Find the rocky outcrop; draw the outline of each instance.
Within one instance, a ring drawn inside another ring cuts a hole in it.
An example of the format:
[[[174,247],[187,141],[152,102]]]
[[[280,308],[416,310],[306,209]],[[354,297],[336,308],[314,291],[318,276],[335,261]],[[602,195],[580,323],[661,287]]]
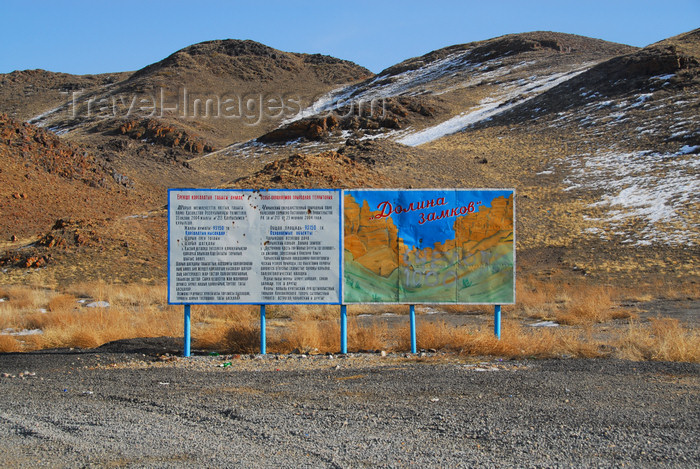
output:
[[[302,138],[313,141],[320,140],[336,132],[344,130],[359,132],[369,131],[373,132],[405,128],[417,118],[433,117],[436,113],[439,105],[436,99],[420,97],[401,97],[395,98],[378,99],[366,102],[360,101],[345,105],[325,115],[318,115],[298,120],[267,133],[256,140],[262,143],[278,143],[294,141]]]
[[[319,140],[333,131],[339,128],[339,120],[333,115],[325,117],[317,117],[302,119],[298,120],[278,129],[276,129],[256,139],[262,143],[276,143],[293,141],[302,138],[309,140]]]
[[[91,186],[105,186],[108,180],[106,171],[92,153],[74,144],[66,143],[53,133],[25,122],[23,123],[10,118],[5,114],[0,114],[0,156],[8,158],[18,158],[28,163],[32,163],[48,172],[67,179],[80,180]]]
[[[125,122],[118,128],[118,132],[133,139],[161,145],[173,148],[180,148],[186,151],[196,154],[208,153],[214,151],[214,147],[202,138],[191,134],[184,130],[168,124],[162,120],[152,119],[144,119],[140,120],[130,120]]]
[[[430,52],[422,56],[409,59],[388,68],[379,73],[378,78],[395,76],[408,71],[417,70],[427,65],[446,58],[454,54],[465,53],[464,62],[478,63],[497,58],[504,58],[531,52],[541,52],[547,54],[567,54],[574,53],[603,58],[632,52],[637,48],[576,35],[546,31],[535,31],[535,32],[512,34],[482,41],[451,46]]]
[[[57,219],[50,231],[40,236],[36,242],[24,249],[6,252],[0,259],[0,266],[24,268],[41,268],[52,262],[57,251],[62,251],[72,248],[99,244],[101,240],[90,223],[83,221]]]
[[[233,187],[261,188],[337,188],[360,187],[383,187],[390,186],[391,182],[385,177],[379,174],[360,158],[355,158],[337,152],[329,151],[313,155],[296,154],[286,158],[269,163],[260,171],[251,176],[234,180]]]
[[[211,73],[216,75],[251,81],[271,82],[286,74],[295,74],[306,71],[314,72],[318,80],[331,84],[344,83],[356,81],[373,75],[370,71],[351,62],[317,54],[304,54],[284,52],[251,40],[226,39],[208,41],[194,44],[177,51],[161,61],[150,65],[134,73],[131,79],[137,79],[154,75],[171,76],[185,70]]]
[[[673,73],[685,69],[697,68],[699,65],[698,59],[694,57],[680,53],[675,45],[669,45],[667,46],[658,46],[646,48],[636,54],[623,57],[621,59],[620,73],[629,77],[638,75],[647,76],[652,76]]]

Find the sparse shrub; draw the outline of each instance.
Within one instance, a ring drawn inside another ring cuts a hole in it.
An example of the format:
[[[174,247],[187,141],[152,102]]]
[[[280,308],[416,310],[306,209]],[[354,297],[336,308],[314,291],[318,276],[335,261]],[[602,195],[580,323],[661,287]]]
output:
[[[104,343],[99,339],[97,334],[95,331],[86,329],[81,329],[74,332],[70,337],[68,345],[72,347],[76,347],[85,349],[94,348]]]
[[[364,351],[391,350],[389,339],[389,333],[388,326],[384,323],[374,323],[370,325],[363,325],[355,320],[350,320],[348,326],[348,349],[352,351]]]
[[[213,324],[209,324],[205,326],[197,326],[192,333],[193,347],[200,349],[211,350],[224,350],[225,348],[224,344],[226,335],[230,329],[230,325],[223,322]]]
[[[19,341],[17,341],[15,337],[8,335],[0,335],[0,353],[18,352],[22,350],[22,347]]]
[[[665,318],[651,319],[649,324],[631,323],[626,332],[617,342],[618,356],[625,359],[636,360],[658,360],[667,361],[700,362],[700,333],[696,330],[682,328],[677,319]]]
[[[566,310],[561,312],[557,313],[556,318],[558,323],[570,325],[578,325],[604,322],[612,318],[613,301],[607,288],[603,287],[588,287],[580,289],[572,294],[571,302],[566,306]]]
[[[238,323],[229,327],[224,337],[222,346],[225,351],[233,353],[257,353],[260,349],[260,330],[259,326],[251,323]]]
[[[16,311],[31,308],[37,308],[46,302],[46,292],[43,290],[32,289],[30,288],[13,286],[15,287],[7,287],[4,291],[3,297],[8,298],[9,305]]]
[[[289,318],[295,321],[324,320],[334,319],[339,317],[339,306],[331,305],[276,305],[266,308],[266,318]]]
[[[458,328],[450,325],[443,321],[435,322],[423,321],[420,325],[420,333],[416,332],[417,338],[417,347],[421,349],[430,349],[451,350],[455,348],[459,348],[460,336],[464,328]]]
[[[69,311],[74,310],[78,308],[77,298],[72,295],[66,294],[59,294],[50,299],[48,303],[48,309],[50,312]]]
[[[616,307],[616,300],[629,294],[624,290],[586,284],[566,285],[529,278],[521,279],[518,284],[518,305],[505,308],[501,341],[494,338],[492,327],[474,328],[453,326],[448,323],[420,320],[417,326],[418,348],[444,350],[470,355],[490,355],[510,358],[571,356],[576,357],[596,357],[612,355],[621,358],[644,360],[700,361],[700,337],[696,330],[687,328],[674,319],[658,319],[642,324],[634,322],[621,334],[602,341],[595,336],[595,324],[613,319],[630,319],[635,311]],[[11,299],[0,304],[0,329],[41,329],[44,333],[18,337],[0,334],[0,353],[56,347],[95,347],[109,341],[133,337],[182,336],[182,307],[165,304],[165,288],[161,286],[115,286],[97,282],[61,294],[41,288],[7,287],[0,292]],[[339,306],[284,305],[268,307],[268,350],[272,352],[337,352],[339,348]],[[192,308],[193,329],[192,334],[196,347],[236,353],[256,353],[260,348],[259,307],[247,305],[222,306],[198,305]],[[382,322],[373,322],[365,326],[357,316],[366,313],[379,315],[387,312],[408,315],[409,305],[380,305],[353,305],[349,307],[348,347],[351,351],[368,350],[410,351],[409,324],[395,329]],[[523,312],[526,317],[554,319],[573,326],[554,328],[524,328],[515,318]],[[112,306],[108,308],[74,308],[77,292],[86,296],[106,299]],[[435,307],[453,313],[491,314],[493,307],[452,305],[441,305]],[[42,306],[49,310],[44,313],[38,311]],[[419,314],[425,309],[418,305]]]
[[[340,349],[340,328],[338,323],[334,321],[317,321],[308,320],[304,321],[294,321],[289,329],[282,333],[281,338],[274,347],[277,351],[284,352],[288,352],[297,351],[303,353],[313,353],[336,352]]]

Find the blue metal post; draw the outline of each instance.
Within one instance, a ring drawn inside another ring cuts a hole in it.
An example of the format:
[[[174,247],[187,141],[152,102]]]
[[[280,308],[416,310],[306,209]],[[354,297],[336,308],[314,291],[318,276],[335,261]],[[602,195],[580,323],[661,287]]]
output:
[[[266,326],[265,305],[260,305],[260,353],[264,355],[266,354]]]
[[[340,333],[341,353],[346,355],[347,351],[347,305],[341,305],[341,312]]]
[[[416,330],[415,315],[415,306],[410,304],[410,324],[411,346],[411,353],[417,353]]]
[[[501,305],[495,305],[494,322],[494,332],[495,336],[499,339],[501,338]]]
[[[189,357],[191,354],[191,323],[190,319],[191,305],[184,305],[184,349],[183,353],[184,357]]]

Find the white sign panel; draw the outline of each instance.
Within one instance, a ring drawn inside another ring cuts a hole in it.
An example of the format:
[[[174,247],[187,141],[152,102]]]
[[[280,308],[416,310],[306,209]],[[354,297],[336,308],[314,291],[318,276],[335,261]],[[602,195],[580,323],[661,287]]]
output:
[[[341,297],[341,190],[263,190],[170,189],[168,193],[168,301],[172,304],[339,304]]]

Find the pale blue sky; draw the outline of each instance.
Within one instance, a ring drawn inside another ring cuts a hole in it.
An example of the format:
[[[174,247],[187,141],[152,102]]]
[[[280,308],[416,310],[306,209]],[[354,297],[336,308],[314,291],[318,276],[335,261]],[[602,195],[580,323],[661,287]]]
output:
[[[0,74],[16,70],[41,68],[53,71],[80,74],[136,70],[157,61],[190,44],[213,39],[251,39],[284,51],[326,54],[353,61],[376,72],[401,61],[446,46],[491,38],[505,34],[541,30],[548,30],[582,35],[641,47],[668,37],[700,27],[700,0],[580,0],[551,0],[435,1],[430,3],[413,1],[271,1],[265,2],[149,0],[89,1],[0,0]]]

